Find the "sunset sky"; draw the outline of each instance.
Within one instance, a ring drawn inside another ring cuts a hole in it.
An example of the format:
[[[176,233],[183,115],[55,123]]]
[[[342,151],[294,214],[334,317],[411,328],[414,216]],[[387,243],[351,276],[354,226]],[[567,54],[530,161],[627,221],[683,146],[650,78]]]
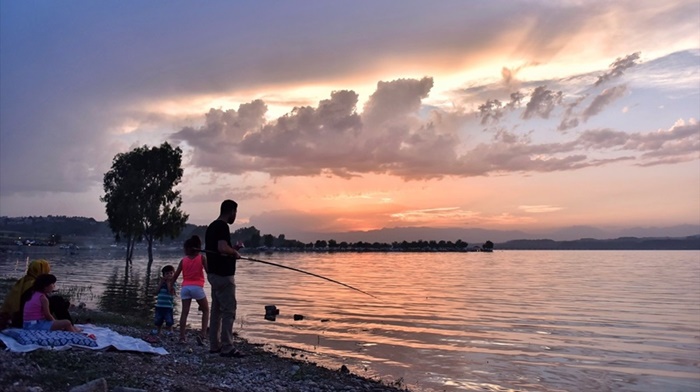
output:
[[[206,224],[217,217],[220,202],[227,197],[239,201],[239,220],[232,228],[254,225],[264,233],[324,232],[414,226],[531,230],[579,225],[606,227],[700,225],[700,2],[688,1],[400,1],[371,2],[343,1],[254,2],[116,1],[2,1],[0,16],[0,216],[54,215],[85,216],[105,220],[102,179],[116,154],[146,144],[152,147],[166,141],[183,148],[183,208],[193,224]]]

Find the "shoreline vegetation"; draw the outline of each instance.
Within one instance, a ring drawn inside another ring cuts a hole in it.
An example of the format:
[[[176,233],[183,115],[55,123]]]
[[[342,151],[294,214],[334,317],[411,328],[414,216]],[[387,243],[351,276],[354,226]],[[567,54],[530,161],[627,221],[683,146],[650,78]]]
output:
[[[67,391],[95,380],[104,379],[109,390],[152,391],[299,391],[363,391],[386,392],[409,391],[402,379],[389,381],[369,378],[353,373],[344,365],[337,369],[332,369],[316,364],[316,354],[292,348],[250,343],[239,336],[235,336],[236,348],[245,355],[241,358],[225,358],[209,353],[207,345],[198,345],[195,338],[196,332],[189,330],[187,344],[179,344],[176,332],[169,336],[161,335],[159,342],[152,345],[165,348],[170,354],[158,355],[111,350],[99,351],[75,348],[63,351],[47,350],[38,350],[27,353],[14,353],[6,350],[0,341],[0,384],[3,390],[12,392]],[[74,308],[70,312],[76,324],[87,323],[109,328],[121,334],[139,338],[146,336],[151,328],[150,324],[141,318],[83,308]],[[15,280],[0,278],[0,291],[5,295]]]
[[[647,238],[627,237],[603,240],[595,239],[583,239],[571,241],[557,241],[545,239],[537,240],[516,240],[485,246],[487,244],[460,246],[449,241],[417,241],[398,243],[366,243],[340,244],[303,247],[293,247],[261,246],[253,248],[248,247],[238,250],[241,254],[252,255],[295,252],[306,253],[377,252],[462,252],[486,252],[516,250],[561,250],[565,251],[588,250],[648,250],[653,251],[700,250],[700,235],[695,236],[662,238],[652,237]],[[88,251],[124,251],[125,247],[121,244],[96,243],[88,238],[80,238],[66,245],[39,243],[25,244],[0,242],[0,253],[28,255],[66,253],[71,254]],[[176,243],[162,243],[153,246],[154,252],[182,252],[181,245]],[[136,249],[146,250],[145,246],[136,246]]]
[[[394,241],[390,243],[375,241],[337,241],[333,239],[321,239],[306,243],[292,239],[287,239],[283,233],[276,236],[262,233],[253,226],[237,229],[231,236],[232,242],[242,241],[245,245],[244,253],[253,254],[275,252],[472,252],[487,249],[492,245],[494,250],[700,250],[700,227],[697,234],[686,236],[623,237],[607,239],[583,238],[575,240],[559,241],[548,239],[518,239],[493,243],[489,241],[483,242],[470,242],[466,239],[448,240],[428,240]],[[0,252],[39,252],[53,248],[57,248],[69,253],[87,249],[121,250],[125,244],[116,242],[107,222],[99,222],[92,218],[56,216],[21,218],[0,217]],[[180,250],[185,239],[193,235],[203,237],[206,227],[188,224],[176,238],[154,243],[154,250]],[[136,249],[145,248],[145,242],[137,243]],[[694,230],[685,230],[692,234]]]

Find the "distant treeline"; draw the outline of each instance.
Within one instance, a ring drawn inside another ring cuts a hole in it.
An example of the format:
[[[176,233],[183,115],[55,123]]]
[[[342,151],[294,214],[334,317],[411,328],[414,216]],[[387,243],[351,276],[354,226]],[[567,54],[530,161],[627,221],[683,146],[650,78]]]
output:
[[[50,216],[43,217],[0,217],[0,239],[2,243],[14,243],[18,236],[35,240],[39,244],[48,244],[52,238],[57,243],[76,242],[76,238],[105,243],[113,242],[114,238],[107,221],[97,221],[92,218],[80,217]],[[340,251],[358,249],[373,251],[401,250],[406,251],[441,251],[460,250],[467,247],[484,246],[480,243],[472,244],[461,240],[455,241],[420,241],[384,243],[359,241],[354,243],[338,242],[332,239],[321,239],[307,243],[285,238],[284,234],[277,235],[263,234],[254,227],[245,227],[232,232],[232,241],[242,241],[247,248],[282,248],[291,250],[327,249]],[[556,241],[547,239],[533,240],[516,240],[494,244],[494,250],[700,250],[700,235],[672,238],[646,238],[626,237],[600,240],[587,238],[573,241]],[[165,240],[164,243],[179,245],[192,235],[198,235],[203,238],[207,227],[187,224],[178,238]]]
[[[72,236],[92,236],[96,237],[105,236],[112,236],[108,223],[105,221],[100,222],[92,218],[80,217],[54,216],[50,215],[45,217],[40,216],[16,217],[0,217],[0,232],[6,235],[14,233],[21,234],[25,236],[36,236],[38,240],[46,236],[57,235],[65,237]]]

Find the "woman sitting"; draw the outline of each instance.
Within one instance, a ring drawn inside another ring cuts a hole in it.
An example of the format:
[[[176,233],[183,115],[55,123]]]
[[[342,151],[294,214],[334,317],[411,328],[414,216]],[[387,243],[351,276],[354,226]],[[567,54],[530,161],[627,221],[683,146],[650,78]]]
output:
[[[22,321],[21,300],[22,296],[27,290],[31,289],[37,276],[50,273],[50,266],[48,261],[41,259],[31,261],[29,265],[25,276],[18,280],[7,295],[0,311],[0,330],[4,329],[10,326],[17,328],[22,328]]]

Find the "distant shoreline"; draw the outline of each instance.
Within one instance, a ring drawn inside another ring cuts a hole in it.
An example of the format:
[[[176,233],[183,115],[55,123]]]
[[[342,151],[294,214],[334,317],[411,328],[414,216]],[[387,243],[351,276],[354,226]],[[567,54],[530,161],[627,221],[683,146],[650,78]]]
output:
[[[547,239],[535,240],[516,240],[494,244],[494,251],[523,250],[627,250],[631,251],[646,250],[654,251],[669,250],[700,250],[700,235],[686,237],[664,238],[643,238],[629,237],[603,240],[593,239],[583,239],[571,241],[556,241]],[[248,254],[293,253],[308,253],[385,252],[437,253],[441,252],[458,253],[486,253],[478,247],[450,248],[429,246],[400,248],[395,248],[390,244],[375,244],[368,246],[355,246],[327,248],[272,248],[262,247],[255,249],[243,249],[241,253]],[[77,248],[65,249],[57,245],[51,246],[35,245],[31,246],[19,245],[6,245],[0,246],[0,253],[21,255],[60,254],[71,254],[103,251],[118,252],[122,251],[121,247],[110,245],[82,246],[78,244]],[[161,245],[154,248],[155,252],[178,252],[182,250],[179,245]]]

